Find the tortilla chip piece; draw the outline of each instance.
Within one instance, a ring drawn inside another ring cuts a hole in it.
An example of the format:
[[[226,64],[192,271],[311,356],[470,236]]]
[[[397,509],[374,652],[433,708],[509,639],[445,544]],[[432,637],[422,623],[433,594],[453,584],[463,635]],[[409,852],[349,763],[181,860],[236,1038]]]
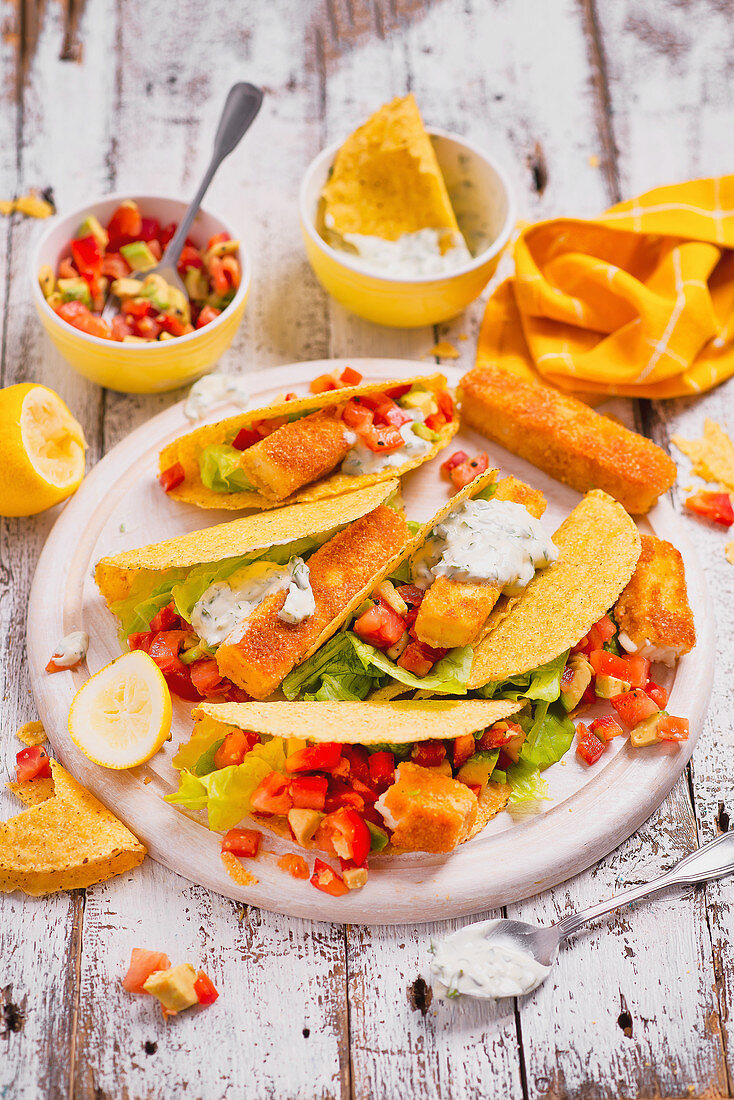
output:
[[[432,391],[446,389],[446,377],[438,373],[433,375],[419,376],[363,384],[274,404],[200,427],[176,439],[160,452],[159,467],[161,472],[178,462],[184,467],[185,480],[168,493],[169,497],[203,508],[237,510],[257,508],[263,510],[286,506],[298,502],[317,501],[352,492],[400,476],[428,461],[444,447],[458,430],[459,418],[455,408],[452,420],[439,431],[439,438],[425,454],[406,461],[398,467],[388,467],[373,473],[353,476],[341,474],[338,470],[309,485],[284,500],[274,501],[259,492],[249,491],[223,494],[206,487],[201,480],[198,455],[207,446],[221,444],[234,437],[240,429],[251,425],[253,421],[286,417],[344,404],[354,397],[384,392],[396,386],[419,384]]]
[[[53,798],[55,793],[53,778],[42,778],[21,783],[17,782],[10,782],[5,785],[17,798],[27,806],[34,806]]]
[[[43,725],[40,721],[30,721],[21,726],[16,732],[16,736],[25,746],[37,746],[43,744],[47,739],[46,731]]]
[[[241,862],[231,852],[221,852],[221,859],[230,877],[233,881],[239,885],[247,886],[257,884],[259,880],[244,868]]]
[[[356,234],[376,236],[386,240],[397,240],[401,235],[429,228],[458,230],[458,224],[430,137],[426,131],[414,95],[408,95],[383,106],[348,138],[337,153],[330,177],[323,189],[325,227],[339,235]]]
[[[241,556],[273,546],[286,544],[304,536],[315,536],[345,525],[372,511],[387,500],[398,489],[398,482],[394,479],[322,502],[296,504],[269,512],[248,516],[100,560],[95,568],[95,581],[109,606],[127,595],[137,572],[144,570],[160,572],[173,568],[190,568],[196,565],[221,561],[234,556]]]
[[[231,703],[201,703],[191,712],[195,718],[208,718],[227,725],[285,738],[301,738],[309,741],[370,745],[386,742],[401,744],[431,739],[451,738],[481,730],[521,709],[521,703],[505,700],[473,700],[432,699],[420,700],[319,702],[287,701]]]
[[[0,825],[0,889],[7,892],[17,890],[36,896],[53,892],[87,887],[133,868],[142,862],[147,850],[118,819],[76,781],[55,761],[51,761],[55,791],[55,796],[35,805]]]
[[[725,431],[715,420],[705,418],[703,436],[700,440],[686,440],[678,435],[672,435],[671,442],[692,460],[692,472],[706,481],[719,484],[724,489],[734,493],[734,445]]]
[[[499,609],[490,616],[488,632],[476,648],[469,683],[471,689],[531,670],[553,659],[579,641],[612,606],[632,575],[641,552],[641,540],[637,528],[622,506],[601,490],[594,490],[584,497],[552,537],[559,550],[559,560],[537,573],[509,610]]]

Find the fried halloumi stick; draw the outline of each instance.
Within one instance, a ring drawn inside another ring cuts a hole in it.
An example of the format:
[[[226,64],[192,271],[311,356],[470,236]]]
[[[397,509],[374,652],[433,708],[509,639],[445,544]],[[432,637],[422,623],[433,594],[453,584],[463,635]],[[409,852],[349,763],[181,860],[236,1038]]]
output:
[[[266,598],[244,623],[235,628],[219,647],[216,656],[219,671],[258,700],[269,696],[316,642],[326,640],[325,630],[332,624],[338,625],[340,616],[360,593],[369,591],[371,583],[382,567],[403,548],[410,535],[404,515],[383,504],[345,528],[312,554],[308,561],[310,580],[315,602],[315,613],[299,624],[290,625],[277,618],[288,593],[283,590]]]
[[[592,489],[603,489],[634,514],[646,513],[675,480],[676,468],[671,458],[650,440],[601,415],[579,400],[538,382],[490,367],[471,370],[460,382],[462,422],[582,493]]]
[[[414,629],[419,640],[435,648],[451,648],[472,644],[503,591],[500,587],[482,584],[460,582],[444,577],[437,577],[427,591],[420,606]],[[507,501],[524,505],[530,514],[539,519],[545,510],[546,502],[542,493],[512,476],[499,481],[493,499]]]
[[[618,599],[613,612],[619,628],[619,640],[624,649],[655,661],[673,665],[676,659],[692,649],[696,641],[694,621],[688,598],[683,560],[678,550],[667,541],[643,533],[641,537],[642,549],[634,574]]]
[[[403,851],[450,852],[468,836],[477,818],[478,805],[476,796],[466,785],[440,772],[436,768],[428,769],[406,761],[398,766],[397,780],[382,796],[376,805],[388,826],[394,830],[391,840],[394,847]]]
[[[272,433],[243,451],[240,462],[241,468],[252,485],[271,501],[281,501],[299,489],[331,472],[344,458],[352,445],[346,440],[344,423],[326,409],[283,425]]]

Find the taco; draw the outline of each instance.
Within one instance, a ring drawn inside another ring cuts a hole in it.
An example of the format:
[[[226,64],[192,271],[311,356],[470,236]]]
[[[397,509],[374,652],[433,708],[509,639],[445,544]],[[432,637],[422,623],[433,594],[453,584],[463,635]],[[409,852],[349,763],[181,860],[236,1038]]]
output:
[[[215,509],[273,508],[285,503],[325,499],[398,477],[432,458],[458,431],[459,420],[442,374],[343,387],[300,398],[289,399],[201,427],[171,443],[160,453],[160,482],[172,498],[204,508]]]
[[[292,669],[331,636],[381,577],[384,569],[410,540],[410,530],[402,510],[394,504],[397,482],[389,481],[326,501],[297,504],[267,514],[253,515],[99,561],[94,578],[111,611],[121,620],[121,638],[131,649],[142,648],[156,661],[174,693],[196,702],[203,697],[237,700],[268,697]]]
[[[369,851],[424,851],[444,854],[475,835],[508,803],[513,790],[505,775],[494,777],[502,743],[509,744],[524,731],[514,718],[524,704],[513,700],[432,700],[424,701],[313,703],[283,702],[233,704],[204,702],[192,712],[197,721],[192,736],[172,760],[181,773],[180,789],[165,800],[192,811],[206,810],[210,829],[230,830],[250,814],[277,834],[343,859],[343,870],[364,870]]]

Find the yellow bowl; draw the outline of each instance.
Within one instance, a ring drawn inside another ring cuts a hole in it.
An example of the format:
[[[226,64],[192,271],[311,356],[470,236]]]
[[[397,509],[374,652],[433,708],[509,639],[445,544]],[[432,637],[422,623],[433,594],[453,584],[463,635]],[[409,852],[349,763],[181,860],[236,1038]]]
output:
[[[510,237],[516,218],[515,201],[505,172],[492,158],[464,139],[439,130],[428,130],[459,222],[473,258],[470,262],[447,274],[416,277],[381,275],[363,264],[358,256],[331,248],[316,229],[319,199],[340,145],[336,144],[325,150],[311,163],[302,181],[299,199],[301,228],[309,261],[322,286],[345,308],[364,318],[390,327],[407,328],[435,324],[457,316],[481,293],[496,269],[500,256]]]
[[[108,196],[100,201],[87,203],[67,215],[53,219],[40,240],[33,256],[31,274],[34,301],[42,324],[59,352],[76,371],[101,386],[126,393],[152,393],[168,391],[190,383],[211,369],[232,342],[243,315],[251,283],[251,268],[245,249],[240,245],[239,257],[242,268],[242,280],[233,301],[214,321],[190,334],[169,340],[144,344],[126,344],[89,335],[73,327],[59,317],[46,303],[38,282],[38,271],[47,263],[54,271],[85,216],[93,213],[104,225],[123,199],[135,198],[144,216],[155,217],[164,225],[181,219],[187,204],[180,200],[158,195],[131,196],[128,192]],[[236,239],[237,233],[220,218],[201,209],[191,231],[192,239],[203,245],[213,235],[223,231]]]

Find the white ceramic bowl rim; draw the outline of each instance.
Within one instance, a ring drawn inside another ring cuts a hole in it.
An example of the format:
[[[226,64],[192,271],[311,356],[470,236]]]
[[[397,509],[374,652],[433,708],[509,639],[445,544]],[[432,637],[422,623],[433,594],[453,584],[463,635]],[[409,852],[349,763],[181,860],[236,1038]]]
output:
[[[477,269],[500,252],[505,247],[516,222],[516,203],[505,169],[482,149],[462,136],[444,130],[426,127],[429,136],[447,139],[465,148],[485,163],[495,172],[501,183],[507,203],[507,213],[502,228],[493,242],[469,262],[455,269],[437,275],[433,274],[417,276],[393,275],[383,275],[355,261],[351,254],[331,247],[318,232],[314,224],[313,213],[307,206],[307,194],[313,177],[327,159],[332,162],[344,141],[337,142],[323,150],[312,160],[303,177],[299,191],[299,209],[302,223],[312,240],[324,251],[334,259],[357,274],[366,275],[380,282],[422,285],[441,282],[461,276]]]
[[[140,195],[132,195],[128,192],[113,192],[87,201],[64,215],[52,216],[49,224],[39,239],[33,253],[31,275],[34,297],[37,303],[55,323],[63,326],[93,345],[109,348],[113,343],[116,351],[123,349],[123,353],[129,352],[134,355],[142,350],[171,349],[172,341],[151,341],[144,344],[126,344],[121,341],[114,341],[86,333],[65,321],[48,306],[39,284],[38,273],[41,265],[40,256],[51,234],[65,223],[76,223],[87,214],[90,207],[109,201],[119,203],[132,198],[143,207],[147,200],[176,202],[182,206],[182,215],[187,206],[186,202],[174,196],[151,192]],[[245,296],[249,290],[252,274],[249,256],[240,239],[239,254],[242,271],[241,281],[235,296],[220,316],[202,328],[174,339],[177,346],[191,342],[215,329]],[[201,206],[201,211],[221,223],[232,239],[237,239],[237,234],[220,214],[209,207]]]

